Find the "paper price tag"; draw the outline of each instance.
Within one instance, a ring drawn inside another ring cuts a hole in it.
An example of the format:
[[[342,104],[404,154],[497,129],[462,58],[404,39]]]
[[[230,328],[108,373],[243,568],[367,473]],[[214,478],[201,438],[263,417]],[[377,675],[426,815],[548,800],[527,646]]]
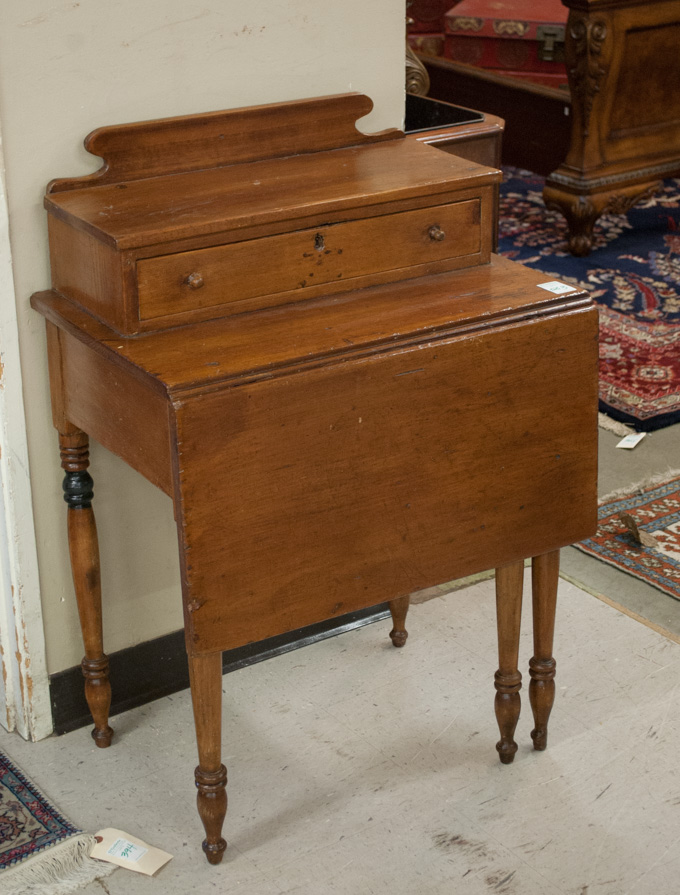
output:
[[[645,436],[645,432],[626,435],[623,439],[616,444],[616,448],[628,449],[629,450],[635,448]]]
[[[542,284],[538,284],[538,288],[540,288],[558,295],[573,291],[577,291],[576,287],[565,284],[558,281],[550,281]]]
[[[96,835],[97,841],[89,854],[93,858],[120,866],[145,875],[152,876],[173,857],[170,854],[152,846],[120,830],[109,828],[99,831]]]
[[[107,851],[108,855],[124,859],[133,862],[139,861],[143,856],[148,853],[148,849],[138,846],[124,838],[118,838],[111,847]]]

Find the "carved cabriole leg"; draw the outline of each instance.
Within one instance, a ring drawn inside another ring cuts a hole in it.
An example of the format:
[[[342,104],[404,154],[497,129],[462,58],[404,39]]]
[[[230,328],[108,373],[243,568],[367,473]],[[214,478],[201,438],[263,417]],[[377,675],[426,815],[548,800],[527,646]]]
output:
[[[410,598],[407,594],[406,596],[394,599],[389,604],[393,622],[393,628],[389,635],[395,648],[404,646],[408,637],[408,633],[405,628],[405,624],[410,602]]]
[[[202,846],[210,864],[220,864],[227,844],[221,834],[227,808],[227,771],[221,760],[222,654],[218,652],[189,658],[189,669],[199,760],[195,773],[198,812],[207,835]]]
[[[93,495],[93,482],[87,470],[89,463],[89,444],[87,435],[71,426],[69,431],[60,433],[61,464],[65,472],[63,487],[65,500],[68,505],[67,515],[70,558],[85,651],[81,665],[85,681],[85,696],[94,721],[92,736],[97,746],[104,748],[110,745],[113,731],[108,724],[111,695],[108,658],[103,651],[102,610],[99,553],[96,525],[91,503]]]
[[[568,246],[570,253],[578,257],[588,256],[592,248],[594,226],[602,211],[599,203],[595,203],[589,198],[579,195],[575,195],[555,189],[553,185],[546,183],[543,194],[545,204],[548,209],[560,211],[566,219],[568,228]]]
[[[589,187],[587,181],[572,177],[565,166],[562,166],[547,179],[543,194],[544,201],[547,208],[561,212],[567,220],[569,235],[569,251],[576,256],[587,256],[592,249],[594,225],[600,216],[607,213],[616,214],[624,214],[636,203],[654,194],[660,185],[658,181],[611,188],[604,192],[587,194]],[[583,193],[569,191],[570,187],[575,190],[583,189]]]
[[[559,576],[559,550],[533,558],[532,564],[532,588],[533,608],[534,654],[529,664],[530,677],[529,696],[534,717],[535,727],[531,734],[535,750],[545,750],[547,743],[547,731],[548,721],[554,701],[555,691],[554,681],[556,664],[552,655],[557,591]]]
[[[496,569],[496,594],[499,664],[499,668],[495,675],[495,712],[500,731],[501,738],[496,747],[502,763],[508,764],[512,762],[518,747],[513,738],[520,713],[521,703],[519,692],[521,687],[522,676],[518,669],[518,660],[524,565],[522,560]]]

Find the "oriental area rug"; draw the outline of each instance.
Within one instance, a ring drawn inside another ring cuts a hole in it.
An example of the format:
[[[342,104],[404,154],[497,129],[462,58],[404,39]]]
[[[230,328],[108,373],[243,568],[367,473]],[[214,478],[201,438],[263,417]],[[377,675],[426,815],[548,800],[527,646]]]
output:
[[[585,258],[572,257],[566,249],[567,228],[563,215],[546,209],[542,199],[544,180],[537,175],[515,168],[505,168],[500,203],[499,254],[546,273],[547,277],[588,289],[600,311],[600,410],[614,419],[648,432],[680,421],[680,179],[665,180],[657,193],[622,215],[602,215],[595,227],[593,252]]]
[[[0,892],[7,895],[69,895],[93,880],[108,876],[116,867],[91,859],[89,854],[96,837],[86,835],[63,817],[33,783],[29,781],[4,753],[0,752]]]
[[[603,498],[598,511],[598,530],[594,537],[575,545],[578,549],[642,580],[680,601],[680,470],[669,472],[664,481],[656,482]]]

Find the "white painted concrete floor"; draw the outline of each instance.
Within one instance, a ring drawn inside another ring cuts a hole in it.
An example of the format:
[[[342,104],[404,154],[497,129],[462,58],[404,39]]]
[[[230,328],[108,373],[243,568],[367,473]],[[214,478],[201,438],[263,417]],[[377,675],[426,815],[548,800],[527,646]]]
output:
[[[354,895],[478,895],[671,895],[680,891],[680,773],[677,759],[680,742],[680,646],[564,581],[560,585],[556,642],[557,692],[547,752],[535,753],[530,746],[531,714],[526,694],[516,737],[520,747],[512,766],[502,766],[497,759],[493,677],[497,662],[493,581],[486,581],[412,607],[409,618],[410,637],[405,649],[394,649],[388,639],[389,622],[374,624],[224,677],[224,758],[229,770],[229,809],[224,831],[230,844],[222,866],[210,867],[201,853],[202,830],[195,808],[192,770],[197,758],[188,690],[112,719],[117,734],[110,750],[97,750],[85,729],[33,745],[6,734],[0,744],[75,823],[90,831],[109,826],[120,828],[175,855],[153,880],[122,870],[80,891],[84,894],[237,892],[259,895],[347,893]],[[526,600],[520,664],[525,671],[531,654],[530,601]]]

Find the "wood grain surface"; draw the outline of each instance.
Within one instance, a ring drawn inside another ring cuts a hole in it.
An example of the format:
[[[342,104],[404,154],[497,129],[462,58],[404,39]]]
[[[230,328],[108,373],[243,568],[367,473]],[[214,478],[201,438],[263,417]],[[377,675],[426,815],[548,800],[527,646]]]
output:
[[[334,221],[366,215],[365,210],[377,206],[374,214],[386,213],[383,205],[496,183],[500,176],[497,171],[440,151],[414,140],[403,139],[375,145],[353,146],[333,151],[303,154],[283,159],[268,159],[247,164],[190,171],[167,177],[153,177],[117,184],[85,188],[45,196],[47,211],[120,250],[142,246],[157,245],[173,240],[246,229],[261,224],[275,224],[274,233],[322,222],[329,213]]]
[[[123,337],[53,290],[34,294],[31,304],[50,320],[136,376],[149,380],[148,385],[175,395],[237,379],[267,377],[323,362],[328,356],[352,356],[399,344],[407,345],[425,337],[436,338],[454,328],[474,332],[505,322],[518,322],[535,316],[590,306],[588,294],[575,288],[564,296],[557,296],[538,286],[546,281],[546,275],[493,255],[488,265],[354,291],[336,296],[130,337]]]
[[[109,183],[247,162],[262,158],[279,157],[401,138],[402,132],[392,129],[368,135],[357,130],[355,123],[372,110],[373,104],[368,96],[352,93],[138,122],[98,128],[86,137],[85,149],[104,160],[103,168],[93,174],[80,178],[53,179],[48,188],[50,193],[81,188],[88,185]]]
[[[596,311],[587,310],[418,345],[175,401],[177,425],[177,502],[183,545],[188,647],[193,653],[228,648],[483,570],[554,549],[588,535],[596,525]]]
[[[396,280],[489,261],[498,171],[406,138],[399,130],[365,137],[354,128],[355,118],[372,107],[369,98],[351,95],[312,101],[148,122],[103,129],[87,140],[88,147],[105,155],[108,167],[94,175],[51,182],[44,202],[49,214],[53,288],[84,307],[120,333],[132,334]],[[335,244],[319,256],[316,238]],[[443,242],[427,235],[432,229],[446,233]]]

